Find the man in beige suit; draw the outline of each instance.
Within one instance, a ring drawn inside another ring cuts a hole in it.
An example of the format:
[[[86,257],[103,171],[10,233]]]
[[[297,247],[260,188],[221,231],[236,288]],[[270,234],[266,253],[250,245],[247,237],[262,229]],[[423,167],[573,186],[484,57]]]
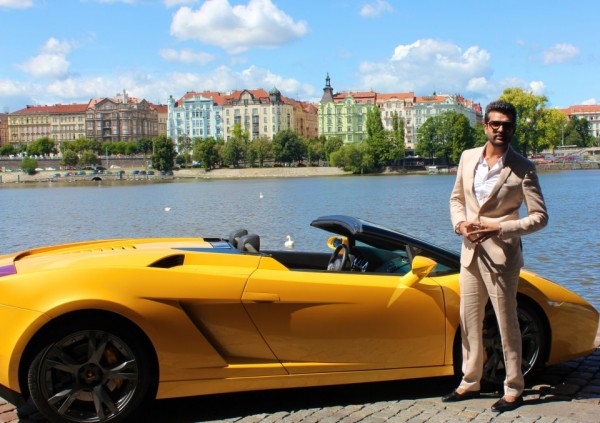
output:
[[[453,402],[478,397],[483,370],[483,354],[482,328],[485,308],[489,298],[496,315],[503,345],[506,378],[504,384],[504,396],[491,407],[493,411],[502,412],[515,409],[523,403],[522,395],[524,382],[521,366],[521,336],[517,314],[517,286],[523,261],[520,236],[542,229],[549,219],[534,165],[510,147],[510,142],[515,132],[516,110],[512,104],[502,101],[494,101],[485,108],[484,129],[487,140],[485,146],[464,151],[459,162],[456,181],[450,199],[451,220],[457,235],[462,236],[460,283],[461,299],[460,312],[463,358],[463,378],[457,389],[443,398],[443,402]],[[521,218],[518,211],[524,201],[528,214]]]

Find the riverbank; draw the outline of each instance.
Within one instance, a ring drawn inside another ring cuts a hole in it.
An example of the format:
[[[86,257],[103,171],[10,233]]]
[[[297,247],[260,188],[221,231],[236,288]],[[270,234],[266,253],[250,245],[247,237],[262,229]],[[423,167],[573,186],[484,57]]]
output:
[[[116,171],[102,173],[82,172],[70,172],[40,171],[33,175],[29,175],[23,172],[0,172],[0,184],[40,182],[75,182],[115,180],[134,181],[176,179],[220,179],[271,178],[297,178],[339,176],[350,175],[353,174],[336,167],[272,167],[267,168],[227,168],[215,169],[207,172],[203,169],[182,169],[174,171],[172,176],[160,175],[157,171],[154,175],[142,174],[141,167],[138,173],[133,174],[133,168],[129,168],[120,174]],[[600,162],[588,162],[586,163],[562,163],[538,165],[538,172],[552,172],[566,170],[600,169]],[[374,175],[427,174],[432,172],[424,169],[416,168],[414,169],[387,169],[383,172]],[[443,168],[433,173],[453,173],[454,169]]]

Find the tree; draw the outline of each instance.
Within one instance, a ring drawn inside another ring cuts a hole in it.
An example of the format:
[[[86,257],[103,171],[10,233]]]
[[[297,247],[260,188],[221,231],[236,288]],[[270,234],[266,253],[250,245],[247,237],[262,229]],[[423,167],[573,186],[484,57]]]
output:
[[[137,149],[139,153],[140,151],[143,155],[144,160],[145,160],[147,155],[152,152],[152,142],[151,140],[146,138],[142,138],[137,141]]]
[[[219,159],[218,154],[217,143],[213,137],[209,137],[205,139],[197,138],[194,141],[194,148],[193,159],[198,162],[200,162],[206,171],[208,171],[214,168]]]
[[[261,137],[253,139],[250,143],[248,147],[247,160],[253,165],[254,162],[258,162],[258,167],[263,167],[265,160],[271,158],[271,143],[266,136],[261,136]]]
[[[96,154],[92,151],[88,150],[89,151],[86,151],[81,154],[80,163],[85,166],[88,165],[92,166],[96,166],[98,163],[98,158]]]
[[[474,146],[476,135],[467,118],[463,115],[453,111],[449,111],[437,116],[427,119],[423,125],[419,128],[417,144],[415,150],[416,154],[434,159],[436,157],[443,157],[448,165],[451,162],[456,163],[459,161],[461,153],[466,149]]]
[[[326,143],[325,137],[314,137],[316,138],[311,138],[306,141],[306,145],[307,159],[309,165],[313,165],[316,161],[317,166],[320,165],[320,160],[326,160],[325,141]]]
[[[0,156],[8,156],[13,155],[17,153],[17,151],[13,145],[11,144],[6,144],[0,147]]]
[[[575,145],[579,147],[593,146],[594,139],[591,133],[591,126],[589,121],[584,118],[579,118],[576,116],[572,116],[565,128],[565,145]]]
[[[174,162],[176,154],[175,147],[173,141],[164,134],[153,139],[153,146],[152,164],[153,168],[162,171],[171,171],[174,166]]]
[[[36,170],[35,170],[38,166],[38,161],[33,158],[29,157],[25,157],[21,162],[21,169],[28,174],[31,175],[35,174]]]
[[[530,92],[526,92],[519,88],[506,88],[500,98],[513,104],[517,111],[517,125],[515,135],[513,138],[513,147],[526,157],[529,151],[538,151],[539,147],[539,141],[542,136],[542,127],[540,124],[544,119],[544,110],[547,99],[545,96],[537,96]]]
[[[385,149],[383,159],[384,164],[388,165],[397,164],[398,161],[403,159],[406,153],[405,142],[404,120],[398,116],[398,112],[392,112],[392,129],[386,136]]]
[[[36,156],[45,156],[56,153],[56,150],[54,140],[48,137],[43,137],[36,140],[27,146],[27,154],[31,156],[35,155]]]
[[[62,155],[61,165],[67,167],[76,167],[79,162],[79,158],[78,154],[74,151],[69,149],[65,150]]]
[[[379,107],[375,106],[370,108],[367,112],[366,129],[367,127],[367,145],[374,162],[375,168],[385,164],[385,158],[387,155],[387,151],[385,131],[381,118],[381,113]]]
[[[341,149],[343,145],[343,141],[339,138],[338,137],[334,137],[326,140],[324,145],[326,162],[327,161],[330,165],[331,163],[331,154]]]
[[[302,161],[305,155],[305,147],[299,137],[294,131],[288,130],[284,130],[276,134],[272,142],[272,149],[274,160],[281,163],[291,163],[295,161]]]
[[[363,141],[359,143],[354,143],[345,145],[341,148],[331,154],[330,160],[332,166],[340,167],[347,171],[350,171],[356,174],[370,173],[374,168],[375,164],[368,143]]]
[[[191,153],[193,149],[193,141],[189,136],[185,135],[181,135],[177,141],[177,148],[179,155],[183,157],[184,162],[180,164],[188,164],[191,157]]]

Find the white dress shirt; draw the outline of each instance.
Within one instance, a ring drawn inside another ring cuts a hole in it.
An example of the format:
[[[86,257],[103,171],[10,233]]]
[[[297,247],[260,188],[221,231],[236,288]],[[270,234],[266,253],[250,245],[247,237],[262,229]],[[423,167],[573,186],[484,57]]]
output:
[[[485,202],[495,185],[504,166],[504,163],[507,153],[506,151],[498,160],[490,170],[483,154],[480,158],[477,166],[475,170],[474,185],[474,190],[479,206],[480,206]]]

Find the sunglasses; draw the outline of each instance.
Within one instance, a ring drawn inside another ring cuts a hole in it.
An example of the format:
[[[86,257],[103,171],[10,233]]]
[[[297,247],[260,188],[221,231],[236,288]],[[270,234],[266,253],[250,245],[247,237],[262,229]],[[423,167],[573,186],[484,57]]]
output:
[[[490,121],[486,124],[494,130],[498,130],[501,126],[504,130],[510,130],[514,129],[515,126],[513,122],[505,121]]]

